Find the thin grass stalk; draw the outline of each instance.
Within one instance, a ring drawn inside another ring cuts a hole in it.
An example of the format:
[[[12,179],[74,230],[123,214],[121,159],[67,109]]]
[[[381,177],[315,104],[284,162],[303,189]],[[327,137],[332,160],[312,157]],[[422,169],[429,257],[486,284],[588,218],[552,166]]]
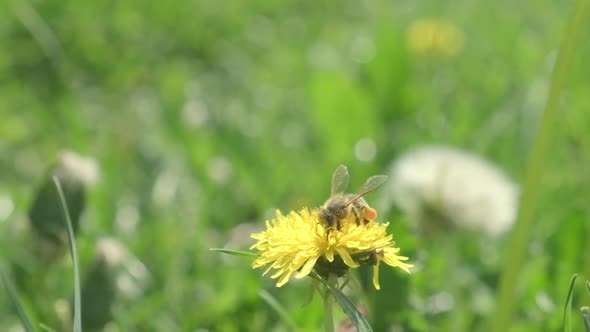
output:
[[[1,282],[6,290],[9,299],[21,322],[24,331],[29,332],[36,332],[34,325],[22,302],[12,281],[4,269],[2,262],[0,260],[0,278]]]
[[[577,274],[574,274],[571,279],[570,284],[568,291],[564,308],[562,328],[563,332],[571,332],[571,311],[573,295],[575,284],[577,278]]]
[[[68,238],[72,257],[74,272],[74,313],[73,332],[82,332],[81,315],[81,306],[80,275],[78,262],[79,262],[72,223],[64,193],[59,179],[54,176],[53,178],[60,200],[61,205],[64,215],[65,223],[67,227]]]
[[[526,247],[535,209],[535,205],[542,177],[545,156],[557,114],[557,105],[560,93],[564,85],[566,76],[572,60],[575,49],[580,39],[580,35],[583,29],[584,17],[588,10],[589,0],[579,0],[567,30],[552,73],[551,83],[548,96],[531,152],[528,158],[521,201],[517,219],[510,241],[504,266],[498,291],[495,311],[492,317],[493,325],[491,331],[496,332],[508,331],[512,317],[515,302],[514,297],[515,291],[518,281],[518,277],[523,261]]]

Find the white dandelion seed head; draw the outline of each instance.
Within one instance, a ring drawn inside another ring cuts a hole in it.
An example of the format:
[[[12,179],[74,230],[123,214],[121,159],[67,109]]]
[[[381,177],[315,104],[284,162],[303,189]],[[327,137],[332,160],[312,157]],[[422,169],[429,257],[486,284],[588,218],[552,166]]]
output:
[[[117,239],[109,237],[104,237],[97,241],[96,254],[98,259],[106,263],[108,267],[114,275],[115,281],[118,289],[122,294],[128,298],[133,299],[142,295],[150,281],[151,276],[145,265],[127,249],[125,245]]]
[[[115,239],[110,237],[106,237],[98,240],[96,245],[97,249],[97,255],[102,259],[108,264],[112,266],[122,264],[128,259],[129,254],[126,247],[122,243]]]
[[[393,163],[390,173],[392,179],[389,183],[388,193],[389,201],[395,204],[412,218],[419,222],[426,204],[434,206],[456,226],[463,229],[481,231],[493,236],[499,235],[509,230],[515,219],[517,208],[519,191],[517,186],[498,168],[480,157],[452,147],[438,146],[422,146],[406,153]]]
[[[93,158],[83,156],[71,151],[64,151],[59,154],[57,165],[57,170],[58,174],[62,173],[68,176],[76,179],[85,185],[93,185],[99,180],[99,167],[97,161]]]

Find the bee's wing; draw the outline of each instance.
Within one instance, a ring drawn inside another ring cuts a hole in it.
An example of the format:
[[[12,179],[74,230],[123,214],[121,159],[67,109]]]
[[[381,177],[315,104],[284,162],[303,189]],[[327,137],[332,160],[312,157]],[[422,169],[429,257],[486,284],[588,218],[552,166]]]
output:
[[[346,166],[341,164],[336,169],[333,175],[331,191],[331,195],[333,195],[344,192],[348,186],[349,180],[349,175],[348,170]]]
[[[385,175],[377,175],[371,177],[361,186],[347,203],[346,205],[350,204],[357,200],[366,194],[374,190],[380,186],[385,183],[388,177]]]

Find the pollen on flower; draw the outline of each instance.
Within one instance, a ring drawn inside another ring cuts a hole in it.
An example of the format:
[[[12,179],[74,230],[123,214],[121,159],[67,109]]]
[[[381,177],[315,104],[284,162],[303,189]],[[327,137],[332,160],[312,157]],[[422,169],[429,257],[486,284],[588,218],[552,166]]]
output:
[[[404,262],[407,257],[397,255],[400,249],[395,247],[391,235],[387,234],[386,229],[389,223],[378,223],[371,221],[365,224],[357,225],[353,216],[345,220],[340,229],[333,229],[322,223],[318,217],[318,209],[309,209],[305,208],[298,212],[291,211],[288,215],[283,215],[280,211],[276,211],[276,218],[266,221],[266,231],[250,235],[258,241],[250,248],[259,250],[259,256],[252,264],[253,268],[265,267],[264,275],[272,271],[271,278],[278,279],[276,286],[281,287],[292,278],[302,278],[310,274],[314,269],[321,275],[332,273],[340,276],[347,272],[348,268],[355,268],[369,263],[374,265],[374,287],[379,290],[378,273],[379,262],[383,262],[391,266],[399,267],[408,272],[412,265]]]

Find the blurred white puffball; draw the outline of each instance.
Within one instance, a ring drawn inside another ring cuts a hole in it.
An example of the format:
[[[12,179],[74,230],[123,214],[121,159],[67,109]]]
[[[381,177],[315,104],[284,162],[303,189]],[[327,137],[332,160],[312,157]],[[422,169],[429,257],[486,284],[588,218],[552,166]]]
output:
[[[438,146],[422,146],[405,153],[391,165],[388,194],[389,202],[395,204],[412,219],[418,222],[424,222],[425,209],[434,207],[447,220],[460,229],[480,231],[493,236],[501,234],[510,229],[515,219],[518,203],[519,189],[500,169],[480,157],[452,147]]]
[[[97,161],[90,157],[86,157],[70,151],[62,151],[58,158],[56,170],[58,176],[64,173],[66,177],[72,177],[79,181],[85,185],[93,185],[98,181],[99,175],[99,167]]]

